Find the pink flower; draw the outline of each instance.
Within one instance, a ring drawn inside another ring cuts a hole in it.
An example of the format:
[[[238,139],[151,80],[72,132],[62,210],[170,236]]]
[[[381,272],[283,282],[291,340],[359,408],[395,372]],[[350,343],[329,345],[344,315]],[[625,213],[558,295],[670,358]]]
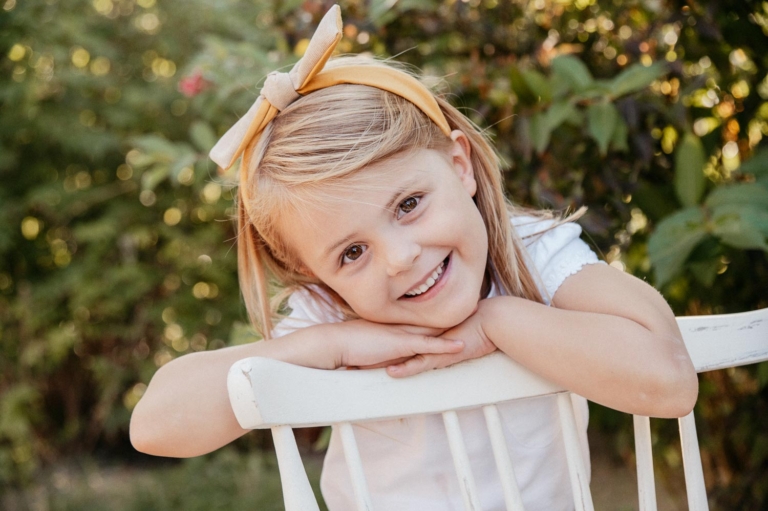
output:
[[[184,95],[191,98],[197,95],[211,85],[211,83],[203,78],[201,71],[197,70],[190,75],[184,77],[179,81],[178,90]]]

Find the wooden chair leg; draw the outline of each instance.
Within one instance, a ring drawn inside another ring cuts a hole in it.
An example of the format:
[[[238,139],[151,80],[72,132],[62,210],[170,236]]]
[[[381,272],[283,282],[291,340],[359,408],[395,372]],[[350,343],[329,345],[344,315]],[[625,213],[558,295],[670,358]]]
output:
[[[285,506],[286,511],[319,511],[318,505],[306,474],[291,427],[287,426],[277,426],[272,429],[274,444],[277,456]]]
[[[588,477],[579,442],[573,406],[569,392],[564,392],[557,395],[562,429],[574,500],[574,504],[577,511],[594,511],[593,503],[588,481]]]
[[[653,464],[652,451],[652,447],[649,417],[643,416],[633,415],[636,461],[637,468],[638,486],[639,511],[656,511],[657,507]]]
[[[678,419],[680,432],[688,503],[689,511],[708,511],[709,509],[698,441],[693,411],[687,415]]]

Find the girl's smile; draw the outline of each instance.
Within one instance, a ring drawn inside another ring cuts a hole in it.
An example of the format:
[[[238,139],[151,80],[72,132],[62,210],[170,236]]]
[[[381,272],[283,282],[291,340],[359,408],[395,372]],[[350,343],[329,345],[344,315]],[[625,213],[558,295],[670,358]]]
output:
[[[403,295],[400,299],[405,299],[413,301],[424,301],[429,299],[438,293],[443,287],[448,278],[448,270],[450,262],[450,254],[438,266],[422,283]]]
[[[486,269],[488,245],[487,234],[482,218],[473,200],[476,188],[467,139],[462,132],[456,130],[450,147],[445,150],[423,149],[396,156],[372,165],[346,178],[338,185],[318,186],[300,206],[293,206],[281,216],[280,231],[287,245],[299,258],[307,272],[334,290],[361,318],[380,323],[406,324],[444,328],[455,326],[471,315],[478,302]]]

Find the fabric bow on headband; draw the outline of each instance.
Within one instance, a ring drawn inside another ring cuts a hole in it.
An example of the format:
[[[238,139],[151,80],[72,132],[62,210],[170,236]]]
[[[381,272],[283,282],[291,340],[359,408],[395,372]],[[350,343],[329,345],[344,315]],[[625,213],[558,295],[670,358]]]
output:
[[[326,70],[322,70],[342,36],[342,22],[339,5],[334,5],[324,16],[311,40],[304,55],[288,73],[274,72],[269,74],[258,98],[245,115],[230,128],[209,153],[211,159],[221,167],[228,170],[242,154],[240,177],[242,183],[247,175],[250,156],[263,130],[281,111],[301,96],[317,90],[339,84],[357,84],[370,86],[391,92],[408,100],[421,109],[448,136],[451,130],[436,100],[425,86],[408,74],[386,66],[343,66]]]

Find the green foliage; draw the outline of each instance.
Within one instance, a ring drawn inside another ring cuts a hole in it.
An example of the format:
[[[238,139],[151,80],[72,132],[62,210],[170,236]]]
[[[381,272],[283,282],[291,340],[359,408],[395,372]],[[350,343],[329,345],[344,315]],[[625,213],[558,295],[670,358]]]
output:
[[[698,204],[706,184],[706,179],[704,173],[704,167],[706,156],[701,140],[691,133],[686,132],[675,153],[675,190],[680,203],[684,206],[689,207]]]
[[[253,340],[238,294],[235,262],[231,175],[222,175],[206,157],[207,150],[253,103],[261,80],[271,70],[291,64],[327,6],[317,2],[111,1],[6,0],[0,35],[0,354],[0,483],[26,480],[37,468],[66,453],[100,448],[116,454],[126,449],[129,414],[156,369],[178,355]],[[339,52],[367,52],[417,65],[430,77],[442,77],[451,99],[492,136],[505,163],[506,188],[515,203],[563,210],[586,204],[591,209],[581,224],[608,262],[658,285],[678,315],[735,312],[767,306],[768,168],[768,56],[765,52],[768,12],[763,2],[749,1],[723,7],[715,1],[646,3],[404,0],[397,2],[342,1],[345,26]],[[699,405],[707,482],[715,509],[760,509],[768,486],[767,364],[746,368],[702,374]],[[676,447],[673,421],[654,421],[654,431],[667,468],[674,468]],[[593,415],[593,425],[630,440],[625,423],[605,412]]]
[[[0,506],[8,510],[33,508],[43,506],[52,511],[168,511],[172,510],[199,511],[219,510],[226,511],[254,510],[265,511],[284,509],[280,482],[275,456],[258,453],[242,454],[231,448],[225,448],[213,454],[140,470],[124,466],[111,466],[86,458],[74,463],[62,464],[54,471],[49,471],[28,491],[0,496]],[[314,490],[321,503],[321,510],[325,509],[319,490],[318,483],[321,463],[319,458],[307,456],[306,468]]]

